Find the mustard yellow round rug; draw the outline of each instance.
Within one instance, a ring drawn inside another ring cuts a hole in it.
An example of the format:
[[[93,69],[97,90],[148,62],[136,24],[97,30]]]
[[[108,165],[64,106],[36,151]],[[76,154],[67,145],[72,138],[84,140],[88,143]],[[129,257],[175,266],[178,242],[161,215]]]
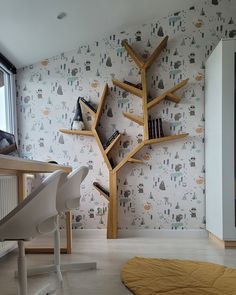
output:
[[[129,260],[122,268],[121,277],[122,281],[128,289],[137,295],[156,295],[154,294],[169,295],[236,295],[236,269],[229,268],[219,265],[211,263],[186,260],[168,259],[156,259],[136,257]]]

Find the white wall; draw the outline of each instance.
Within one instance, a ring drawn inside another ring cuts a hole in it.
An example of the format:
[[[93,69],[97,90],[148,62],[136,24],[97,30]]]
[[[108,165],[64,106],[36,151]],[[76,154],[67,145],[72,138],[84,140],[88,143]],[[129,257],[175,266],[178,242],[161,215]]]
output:
[[[100,132],[107,139],[115,129],[125,134],[112,155],[118,161],[135,146],[142,135],[142,129],[122,116],[122,111],[130,111],[138,115],[142,113],[140,100],[114,87],[111,82],[112,78],[139,83],[138,70],[121,45],[121,40],[126,38],[140,54],[145,55],[153,51],[164,35],[169,35],[168,47],[150,70],[149,76],[150,92],[153,98],[183,79],[190,78],[189,83],[180,94],[184,97],[179,105],[167,102],[163,102],[151,111],[151,117],[162,117],[164,122],[164,130],[167,135],[183,132],[189,132],[190,136],[186,139],[154,146],[142,150],[138,156],[146,161],[146,165],[127,164],[119,174],[118,185],[119,203],[119,229],[201,229],[205,227],[205,201],[204,128],[204,64],[206,59],[223,36],[229,37],[234,36],[236,20],[228,5],[228,1],[220,1],[216,6],[210,1],[198,1],[195,6],[160,19],[149,20],[145,23],[114,34],[96,42],[82,46],[75,50],[51,58],[20,70],[17,77],[18,108],[20,148],[23,156],[43,160],[53,159],[61,163],[69,164],[73,166],[88,165],[91,169],[84,184],[81,209],[74,212],[75,227],[84,228],[106,228],[107,204],[92,187],[92,181],[98,181],[106,188],[109,173],[93,138],[70,136],[59,133],[59,128],[69,127],[78,95],[97,103],[106,82],[110,85],[110,95],[107,100],[101,121]],[[91,117],[85,112],[84,117],[88,127],[91,123]],[[76,38],[77,28],[74,33]],[[141,31],[141,42],[139,37]]]

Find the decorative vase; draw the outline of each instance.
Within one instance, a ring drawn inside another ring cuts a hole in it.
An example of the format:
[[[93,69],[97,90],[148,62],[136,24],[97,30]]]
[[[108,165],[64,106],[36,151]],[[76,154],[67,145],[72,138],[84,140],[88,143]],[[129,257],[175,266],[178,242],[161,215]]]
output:
[[[85,128],[83,120],[81,107],[80,102],[80,98],[81,98],[80,96],[77,100],[76,110],[71,126],[71,130],[84,130]]]

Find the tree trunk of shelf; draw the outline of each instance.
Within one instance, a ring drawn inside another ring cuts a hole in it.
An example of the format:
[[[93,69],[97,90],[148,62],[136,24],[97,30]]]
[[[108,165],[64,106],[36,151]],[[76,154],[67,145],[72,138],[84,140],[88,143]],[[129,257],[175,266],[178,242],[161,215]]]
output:
[[[144,136],[143,134],[144,140],[148,140],[149,139],[148,122],[148,116],[147,101],[147,97],[148,93],[147,88],[147,83],[146,70],[142,68],[141,73],[142,90],[143,92],[143,113],[144,131]]]
[[[110,239],[116,239],[117,237],[117,231],[118,233],[117,226],[118,226],[117,221],[118,210],[117,205],[118,200],[117,195],[117,173],[113,173],[112,171],[109,171],[110,194],[108,209],[108,213],[107,230],[107,238]]]

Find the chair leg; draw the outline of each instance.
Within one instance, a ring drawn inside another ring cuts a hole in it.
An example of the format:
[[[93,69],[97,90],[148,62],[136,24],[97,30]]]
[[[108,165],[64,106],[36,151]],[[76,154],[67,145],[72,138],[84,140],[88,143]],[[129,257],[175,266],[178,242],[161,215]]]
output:
[[[57,291],[56,290],[52,290],[51,287],[51,286],[52,285],[48,284],[47,285],[43,287],[35,293],[33,294],[36,295],[48,295],[53,294]]]
[[[18,247],[19,251],[18,258],[18,265],[19,283],[19,295],[26,295],[28,294],[27,289],[27,274],[26,259],[25,252],[24,241],[18,241]]]
[[[19,291],[19,295],[28,295],[27,276],[27,268],[26,261],[25,250],[24,241],[18,241],[18,247],[19,251],[18,258],[18,271]],[[50,288],[50,284],[48,284],[35,293],[35,295],[42,295],[53,294],[55,291]]]
[[[57,217],[57,227],[55,232],[54,233],[54,262],[57,276],[61,287],[63,286],[63,278],[61,272],[61,264],[60,247],[60,237],[59,220],[59,214]]]
[[[46,265],[35,268],[28,269],[28,271],[26,271],[28,275],[28,276],[32,276],[42,274],[46,274],[52,272],[56,273],[61,287],[63,287],[63,281],[62,272],[71,271],[72,271],[92,270],[97,268],[96,262],[82,263],[75,263],[61,264],[60,247],[60,238],[59,219],[59,215],[57,218],[57,228],[55,232],[54,233],[54,264],[52,265]],[[20,293],[20,295],[24,295],[28,293]],[[18,274],[16,272],[15,276],[19,275],[19,272]]]

